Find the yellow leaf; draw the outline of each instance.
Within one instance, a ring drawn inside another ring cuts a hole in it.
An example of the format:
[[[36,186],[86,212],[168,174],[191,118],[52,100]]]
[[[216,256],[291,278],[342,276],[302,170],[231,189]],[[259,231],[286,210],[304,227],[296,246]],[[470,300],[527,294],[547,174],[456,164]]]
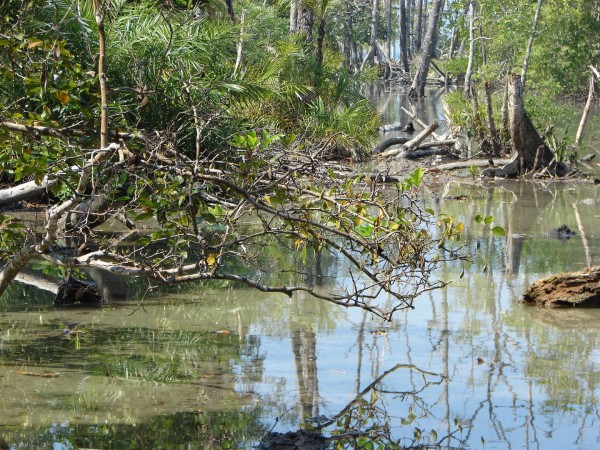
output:
[[[206,263],[211,267],[213,267],[216,263],[217,258],[216,257],[214,254],[209,254],[206,259]]]
[[[263,199],[267,204],[271,205],[270,197],[267,195],[265,195],[264,194]]]
[[[60,91],[56,93],[58,100],[64,105],[68,104],[70,99],[69,95],[65,92],[64,91]]]
[[[458,233],[462,233],[464,228],[464,226],[462,222],[461,222],[456,225],[456,229]]]
[[[393,231],[398,229],[399,227],[398,223],[394,222],[391,222],[389,225],[390,230],[392,230]]]
[[[34,48],[44,43],[43,42],[42,40],[37,40],[29,43],[27,47],[29,49]]]
[[[294,243],[294,246],[296,250],[300,249],[305,243],[305,241],[301,239],[296,239]]]

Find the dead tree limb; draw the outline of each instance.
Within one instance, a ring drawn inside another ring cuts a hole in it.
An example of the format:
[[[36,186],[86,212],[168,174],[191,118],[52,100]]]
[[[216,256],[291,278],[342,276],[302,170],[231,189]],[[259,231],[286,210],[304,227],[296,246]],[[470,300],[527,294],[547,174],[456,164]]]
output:
[[[595,83],[594,70],[593,66],[590,66],[590,72],[589,90],[587,100],[583,110],[582,116],[579,124],[575,139],[575,146],[580,146],[585,126],[588,118],[595,94]],[[596,76],[600,79],[600,73]]]
[[[433,123],[420,133],[416,137],[405,143],[399,148],[380,153],[379,152],[378,156],[383,158],[388,157],[399,155],[399,154],[409,152],[417,147],[435,130],[439,127],[439,123]]]
[[[414,114],[403,107],[400,108],[413,120],[413,121],[419,125],[424,129],[425,129],[429,126],[428,125],[422,121],[415,115]],[[433,132],[431,133],[434,138],[435,139],[441,141],[445,139],[434,132]]]

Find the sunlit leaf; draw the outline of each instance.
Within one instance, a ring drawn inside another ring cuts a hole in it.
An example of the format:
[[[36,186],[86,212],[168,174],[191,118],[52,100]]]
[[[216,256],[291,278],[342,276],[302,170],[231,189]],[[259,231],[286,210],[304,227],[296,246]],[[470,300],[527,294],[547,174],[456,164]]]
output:
[[[506,233],[503,227],[500,226],[496,226],[492,228],[492,233],[495,235],[501,236],[505,236],[506,234]]]
[[[215,254],[209,254],[206,259],[206,262],[208,266],[212,268],[216,263],[217,259]]]

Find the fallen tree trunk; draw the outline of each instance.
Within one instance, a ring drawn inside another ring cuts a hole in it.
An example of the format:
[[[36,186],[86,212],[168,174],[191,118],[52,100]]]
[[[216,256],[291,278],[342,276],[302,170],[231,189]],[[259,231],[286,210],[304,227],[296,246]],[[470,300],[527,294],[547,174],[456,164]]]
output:
[[[594,266],[578,272],[564,273],[550,276],[539,280],[532,284],[525,292],[523,298],[523,303],[532,304],[549,308],[566,307],[600,307],[600,266]]]
[[[490,165],[489,160],[485,159],[477,159],[475,160],[469,160],[459,161],[451,163],[443,164],[434,167],[431,169],[446,170],[452,170],[463,169],[468,168],[472,166],[479,167],[485,167]],[[493,162],[500,164],[506,164],[511,161],[507,159],[498,159]]]
[[[403,144],[400,148],[391,150],[384,152],[379,153],[378,156],[383,158],[397,155],[402,153],[409,152],[417,147],[432,133],[440,126],[436,123],[433,123],[428,127],[411,140]],[[381,150],[395,144],[390,144],[386,147],[382,147],[383,144],[392,140],[393,138],[379,145],[377,150],[381,151]]]
[[[50,180],[46,176],[39,185],[34,181],[26,182],[17,186],[0,190],[0,207],[11,205],[22,201],[40,198],[41,196],[45,194],[50,187],[57,182],[57,179]]]
[[[429,126],[428,125],[422,121],[414,114],[403,107],[400,108],[413,120],[413,121],[419,125],[424,129],[425,129]],[[434,132],[432,132],[432,136],[437,140],[440,141],[445,140],[440,136]]]

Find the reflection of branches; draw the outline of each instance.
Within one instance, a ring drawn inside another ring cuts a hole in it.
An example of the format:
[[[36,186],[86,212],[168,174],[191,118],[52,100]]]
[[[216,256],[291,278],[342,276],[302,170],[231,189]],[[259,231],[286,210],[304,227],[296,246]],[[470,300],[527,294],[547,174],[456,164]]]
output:
[[[371,383],[366,387],[336,415],[327,421],[319,424],[318,430],[331,425],[341,418],[345,416],[357,405],[364,401],[364,397],[369,393],[373,391],[384,393],[392,393],[404,396],[409,395],[415,395],[422,391],[427,387],[434,384],[439,384],[443,382],[445,378],[443,375],[423,370],[412,364],[396,364],[395,366],[381,374]],[[401,392],[397,391],[393,392],[379,389],[377,389],[377,385],[383,381],[387,376],[401,368],[409,369],[412,371],[422,374],[424,379],[426,375],[440,377],[440,381],[435,382],[425,381],[423,388],[415,392]]]
[[[391,419],[390,415],[381,399],[379,394],[392,394],[398,396],[403,400],[410,397],[423,408],[427,415],[434,416],[427,408],[424,403],[417,395],[429,386],[444,383],[447,379],[444,375],[423,370],[412,364],[398,364],[382,374],[364,389],[336,415],[325,422],[322,422],[315,428],[319,431],[334,424],[338,424],[329,440],[338,442],[338,448],[352,448],[361,447],[368,443],[385,448],[421,449],[440,448],[443,443],[452,439],[456,439],[455,434],[462,431],[460,427],[440,438],[433,429],[430,434],[425,435],[421,429],[416,426],[411,426],[412,436],[401,438],[393,437]],[[388,375],[400,369],[408,369],[413,373],[420,374],[423,378],[424,386],[417,391],[408,392],[384,390],[377,387]],[[410,406],[407,418],[400,419],[403,426],[409,426],[416,418]],[[428,381],[427,376],[439,377],[437,381]],[[365,399],[370,393],[370,399]]]

